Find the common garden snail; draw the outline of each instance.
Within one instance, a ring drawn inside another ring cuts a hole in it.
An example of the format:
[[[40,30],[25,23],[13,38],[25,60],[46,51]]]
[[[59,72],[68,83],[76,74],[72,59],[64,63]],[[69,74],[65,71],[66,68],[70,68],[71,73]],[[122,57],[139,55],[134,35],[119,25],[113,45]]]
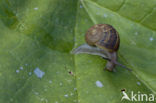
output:
[[[88,30],[85,35],[85,40],[87,44],[84,44],[73,50],[72,51],[73,54],[85,53],[94,55],[98,55],[102,57],[108,61],[106,65],[105,69],[109,71],[113,71],[116,65],[118,65],[129,70],[132,70],[117,62],[117,52],[119,48],[120,42],[120,38],[118,33],[111,25],[107,24],[97,24],[88,29]]]

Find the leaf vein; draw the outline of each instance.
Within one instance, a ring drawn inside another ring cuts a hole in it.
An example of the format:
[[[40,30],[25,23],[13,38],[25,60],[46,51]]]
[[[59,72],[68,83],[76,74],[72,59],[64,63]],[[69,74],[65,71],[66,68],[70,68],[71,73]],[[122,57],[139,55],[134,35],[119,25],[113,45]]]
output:
[[[117,14],[123,18],[124,18],[135,23],[140,25],[146,28],[152,30],[150,31],[156,32],[156,29],[151,28],[145,25],[140,23],[141,22],[134,21],[131,19],[120,14],[116,12],[111,10],[111,9],[104,7],[100,6],[100,5],[95,3],[95,2],[87,0],[84,1],[89,2],[92,4],[97,6],[101,8],[104,8],[110,11],[115,13],[116,14]],[[95,24],[96,24],[96,20],[92,17],[91,17],[89,13],[88,14],[91,18],[94,23]],[[83,1],[84,0],[81,0],[83,5],[85,5]],[[87,7],[84,8],[87,9],[86,11],[88,12],[88,10]]]
[[[125,5],[126,1],[127,0],[123,0],[123,1],[119,7],[116,11],[117,12],[118,11]]]
[[[141,23],[147,18],[151,15],[154,10],[154,8],[151,10],[140,19],[139,22]]]

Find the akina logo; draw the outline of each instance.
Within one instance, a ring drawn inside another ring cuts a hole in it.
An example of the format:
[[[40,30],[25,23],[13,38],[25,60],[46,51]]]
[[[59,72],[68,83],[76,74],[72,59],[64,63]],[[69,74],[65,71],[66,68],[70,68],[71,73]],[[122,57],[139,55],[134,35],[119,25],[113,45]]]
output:
[[[125,100],[132,101],[155,101],[156,99],[154,94],[148,94],[142,93],[139,91],[136,93],[133,92],[135,91],[131,91],[130,95],[127,94],[125,89],[123,89],[121,90],[123,97],[122,95],[121,101]]]

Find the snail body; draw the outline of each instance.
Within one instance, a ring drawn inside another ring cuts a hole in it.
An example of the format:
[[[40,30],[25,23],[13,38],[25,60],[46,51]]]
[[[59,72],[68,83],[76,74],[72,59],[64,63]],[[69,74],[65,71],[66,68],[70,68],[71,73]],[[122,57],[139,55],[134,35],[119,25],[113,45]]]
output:
[[[120,42],[120,38],[118,33],[113,26],[112,26],[108,24],[97,24],[95,25],[88,29],[88,30],[85,35],[85,40],[87,44],[84,44],[77,48],[72,51],[72,53],[77,54],[81,53],[85,53],[94,55],[98,55],[102,57],[107,60],[107,63],[105,69],[109,71],[113,71],[116,65],[118,65],[128,69],[128,68],[121,64],[117,62],[117,52],[119,48]]]

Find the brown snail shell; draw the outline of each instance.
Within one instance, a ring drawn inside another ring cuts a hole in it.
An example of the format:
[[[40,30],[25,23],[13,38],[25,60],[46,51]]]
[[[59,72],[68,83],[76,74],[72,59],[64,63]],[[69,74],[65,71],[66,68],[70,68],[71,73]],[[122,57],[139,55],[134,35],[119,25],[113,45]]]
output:
[[[110,52],[113,52],[118,50],[120,44],[120,40],[118,32],[110,25],[108,24],[97,24],[95,25],[88,29],[88,30],[85,36],[85,39],[88,45],[95,46],[99,47],[100,48],[104,49]]]

